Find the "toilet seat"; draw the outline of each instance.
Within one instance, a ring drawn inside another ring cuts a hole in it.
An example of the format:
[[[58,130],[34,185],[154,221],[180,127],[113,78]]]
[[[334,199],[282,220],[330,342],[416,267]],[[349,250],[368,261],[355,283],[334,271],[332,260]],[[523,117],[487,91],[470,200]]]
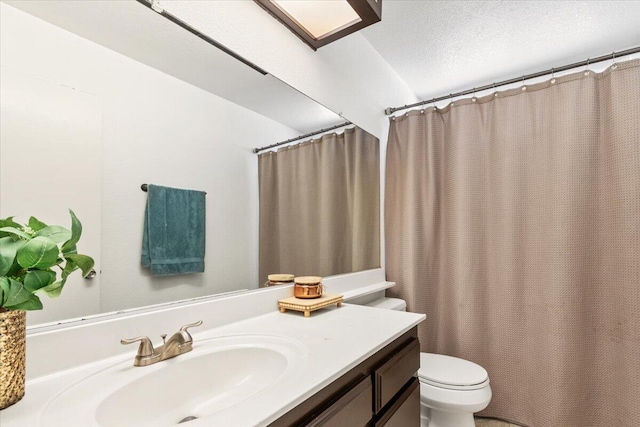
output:
[[[477,390],[488,386],[489,382],[488,374],[486,370],[480,366],[472,362],[455,357],[437,354],[425,353],[420,353],[420,368],[418,371],[419,382],[443,389],[454,390]]]

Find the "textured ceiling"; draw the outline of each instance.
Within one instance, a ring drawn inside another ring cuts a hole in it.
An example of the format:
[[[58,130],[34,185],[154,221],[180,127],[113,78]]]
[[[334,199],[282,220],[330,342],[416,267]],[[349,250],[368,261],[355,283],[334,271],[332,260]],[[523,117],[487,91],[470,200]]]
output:
[[[421,99],[427,99],[545,69],[570,63],[640,45],[640,1],[428,1],[384,0],[382,21],[361,31],[365,37],[415,93]]]

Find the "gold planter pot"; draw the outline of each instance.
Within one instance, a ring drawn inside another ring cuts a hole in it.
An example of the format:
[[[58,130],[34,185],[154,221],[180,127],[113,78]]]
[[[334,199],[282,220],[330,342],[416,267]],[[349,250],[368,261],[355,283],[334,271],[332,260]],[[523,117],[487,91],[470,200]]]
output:
[[[25,390],[25,370],[26,336],[26,311],[5,311],[0,313],[0,410],[12,405],[17,402],[24,396]]]

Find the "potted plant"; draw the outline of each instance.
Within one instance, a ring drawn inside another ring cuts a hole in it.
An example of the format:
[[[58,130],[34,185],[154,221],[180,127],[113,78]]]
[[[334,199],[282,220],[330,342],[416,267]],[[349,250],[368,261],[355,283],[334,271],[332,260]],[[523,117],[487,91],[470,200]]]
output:
[[[69,275],[76,270],[81,270],[84,277],[92,271],[95,262],[91,257],[78,253],[76,246],[81,236],[83,226],[71,209],[71,230],[57,225],[48,225],[33,217],[29,218],[28,224],[24,225],[15,222],[12,217],[0,220],[0,410],[20,400],[24,394],[26,323],[26,310],[40,310],[43,306],[39,296],[45,295],[55,298],[59,296]]]

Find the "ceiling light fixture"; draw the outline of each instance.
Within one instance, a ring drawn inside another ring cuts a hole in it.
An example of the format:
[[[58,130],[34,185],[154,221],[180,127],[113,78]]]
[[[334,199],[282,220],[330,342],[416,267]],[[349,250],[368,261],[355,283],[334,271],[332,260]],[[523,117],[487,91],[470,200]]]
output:
[[[381,6],[382,0],[253,0],[257,3],[282,23],[314,50],[381,20]]]

